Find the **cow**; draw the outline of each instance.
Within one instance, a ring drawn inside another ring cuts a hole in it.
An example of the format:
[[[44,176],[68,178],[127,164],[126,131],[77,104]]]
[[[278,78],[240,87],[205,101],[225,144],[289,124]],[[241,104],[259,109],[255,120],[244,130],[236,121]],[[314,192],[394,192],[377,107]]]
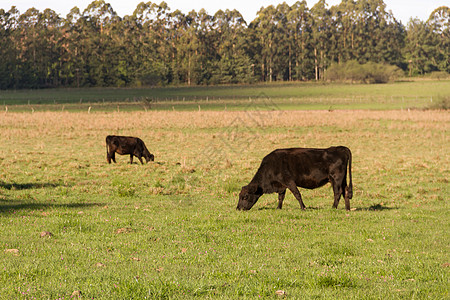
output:
[[[334,199],[333,208],[337,208],[341,195],[344,197],[346,210],[350,210],[350,200],[353,196],[352,185],[351,167],[352,155],[349,148],[342,146],[324,149],[304,148],[299,148],[279,149],[275,150],[264,157],[259,168],[250,183],[243,187],[239,195],[237,210],[249,210],[263,194],[278,193],[278,209],[281,209],[286,192],[286,188],[290,190],[298,201],[302,210],[306,208],[304,204],[300,193],[297,187],[312,189],[320,187],[330,182],[332,186],[334,194]],[[347,166],[348,164],[349,181],[349,185],[347,186]]]
[[[144,164],[142,158],[143,156],[148,164],[149,161],[154,161],[154,155],[150,153],[144,143],[141,139],[136,137],[107,135],[106,140],[107,162],[111,164],[111,159],[116,163],[115,157],[115,153],[122,155],[130,154],[130,164],[134,163],[133,162],[133,156],[136,156],[142,164]]]

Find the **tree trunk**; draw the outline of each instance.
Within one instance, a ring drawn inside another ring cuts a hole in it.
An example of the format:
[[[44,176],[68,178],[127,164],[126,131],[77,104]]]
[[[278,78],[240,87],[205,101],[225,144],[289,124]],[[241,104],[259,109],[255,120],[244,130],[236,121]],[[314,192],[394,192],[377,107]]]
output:
[[[191,84],[191,57],[189,54],[188,59],[188,79],[187,77],[188,81],[188,86],[192,85]]]
[[[324,58],[324,54],[322,49],[320,52],[320,61],[321,59],[320,67],[321,65],[320,79],[323,80],[324,78],[325,69]]]
[[[292,68],[291,53],[291,45],[289,45],[289,81],[292,81]]]
[[[319,77],[318,61],[317,56],[317,48],[314,48],[315,65],[315,80],[318,81]]]
[[[262,78],[263,83],[266,79],[265,78],[265,65],[266,64],[262,63],[261,67],[262,75],[261,73],[262,77]]]

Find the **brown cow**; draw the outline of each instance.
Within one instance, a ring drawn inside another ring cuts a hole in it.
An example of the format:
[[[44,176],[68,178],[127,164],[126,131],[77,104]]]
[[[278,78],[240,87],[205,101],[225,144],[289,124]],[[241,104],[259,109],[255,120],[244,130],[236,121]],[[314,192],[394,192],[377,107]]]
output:
[[[108,163],[111,163],[111,159],[116,163],[115,157],[115,153],[122,155],[130,154],[130,164],[134,163],[133,162],[133,156],[136,156],[142,164],[144,164],[142,158],[143,156],[148,164],[149,161],[154,161],[154,155],[150,153],[144,143],[140,138],[135,137],[121,136],[117,136],[109,135],[106,137],[107,159]]]
[[[350,210],[350,200],[353,194],[352,189],[351,162],[352,158],[351,151],[346,147],[341,146],[324,149],[298,148],[282,149],[278,149],[265,156],[258,170],[249,184],[243,187],[239,195],[238,210],[249,210],[256,203],[260,196],[266,193],[278,193],[278,209],[281,209],[287,188],[291,191],[299,202],[301,209],[305,209],[298,187],[313,189],[320,187],[330,182],[333,188],[334,194],[334,200],[333,207],[337,209],[341,195],[344,196],[346,209]],[[349,173],[349,184],[347,187],[347,164]]]

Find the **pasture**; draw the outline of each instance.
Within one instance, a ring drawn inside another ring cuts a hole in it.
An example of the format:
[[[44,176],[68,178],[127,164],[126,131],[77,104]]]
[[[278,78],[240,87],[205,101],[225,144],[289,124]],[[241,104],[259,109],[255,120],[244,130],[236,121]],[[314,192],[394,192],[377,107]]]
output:
[[[450,243],[449,184],[450,114],[446,111],[393,110],[381,111],[355,110],[290,111],[280,110],[244,110],[240,111],[43,112],[0,113],[0,226],[0,294],[3,299],[68,299],[79,296],[88,299],[178,299],[194,298],[343,299],[422,298],[443,299],[449,297]],[[308,210],[302,211],[293,196],[288,191],[282,210],[276,210],[277,194],[264,195],[249,212],[235,211],[241,185],[246,185],[255,173],[263,156],[278,147],[327,147],[331,145],[347,145],[353,152],[353,188],[352,211],[345,211],[342,199],[337,210],[331,209],[333,198],[330,185],[312,191],[300,189]],[[109,134],[128,135],[141,137],[155,157],[155,163],[128,165],[129,156],[117,156],[117,164],[106,164],[105,136]]]
[[[133,111],[166,110],[188,111],[197,110],[248,110],[250,105],[267,106],[268,101],[272,107],[263,109],[302,110],[366,109],[386,110],[416,108],[442,108],[442,101],[448,109],[450,90],[450,80],[417,80],[373,85],[357,84],[301,82],[285,83],[281,82],[252,85],[211,86],[135,88],[88,88],[0,91],[0,102],[3,111],[18,112],[51,111],[92,112],[107,111]]]

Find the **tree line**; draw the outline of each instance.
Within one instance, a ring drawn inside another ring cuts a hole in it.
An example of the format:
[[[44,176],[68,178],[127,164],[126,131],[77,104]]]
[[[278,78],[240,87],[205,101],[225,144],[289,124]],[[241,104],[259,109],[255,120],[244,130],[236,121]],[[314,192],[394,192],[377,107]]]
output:
[[[393,16],[382,0],[344,0],[338,5],[329,7],[325,0],[318,1],[312,8],[308,8],[306,1],[299,1],[291,6],[285,3],[261,8],[255,19],[248,24],[237,10],[220,10],[211,16],[203,9],[185,14],[177,10],[172,11],[164,1],[159,4],[148,2],[139,4],[132,15],[118,16],[111,5],[103,0],[94,0],[83,12],[75,6],[64,19],[51,9],[41,11],[31,8],[22,14],[13,6],[8,12],[0,8],[0,89],[63,87],[143,86],[173,84],[196,85],[306,80],[324,80],[327,71],[332,65],[353,61],[363,64],[371,62],[398,66],[411,76],[434,71],[450,72],[450,8],[443,6],[434,10],[427,21],[412,18],[406,27]]]

